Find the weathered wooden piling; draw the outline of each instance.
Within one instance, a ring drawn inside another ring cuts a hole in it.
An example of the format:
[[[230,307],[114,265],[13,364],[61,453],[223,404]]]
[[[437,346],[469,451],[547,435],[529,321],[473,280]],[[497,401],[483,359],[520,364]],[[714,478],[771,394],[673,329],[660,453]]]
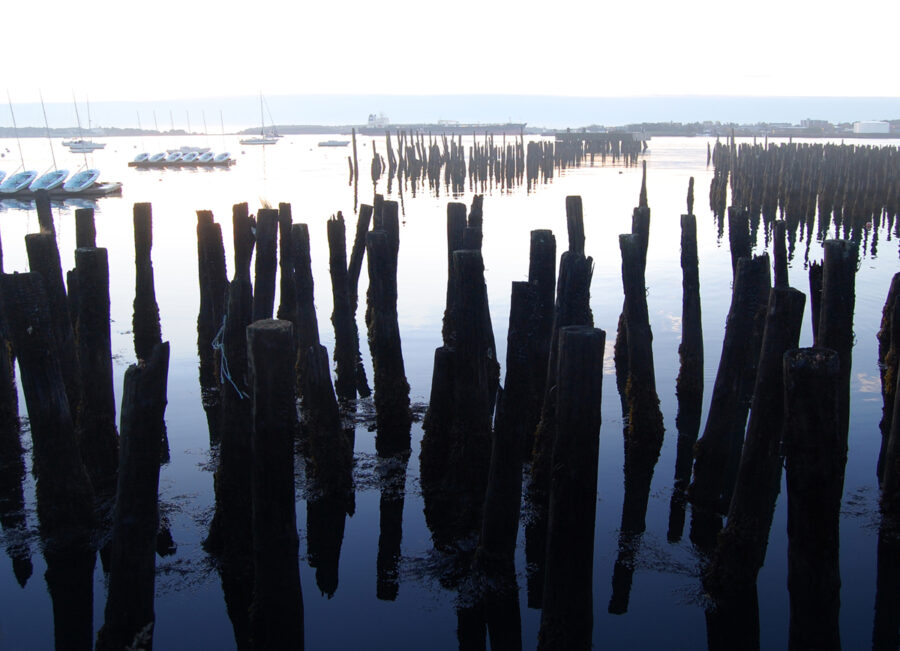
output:
[[[810,303],[812,328],[814,341],[817,339],[821,314],[822,286],[823,282],[823,267],[821,263],[815,262],[811,262],[809,269]]]
[[[197,211],[198,259],[198,273],[200,289],[200,296],[198,316],[198,349],[200,364],[200,385],[205,390],[218,389],[221,357],[213,351],[213,342],[217,334],[222,327],[225,316],[228,287],[224,245],[221,226],[213,221],[213,214],[209,211]]]
[[[347,288],[352,320],[356,329],[356,315],[358,304],[358,286],[366,244],[366,238],[373,212],[372,206],[363,204],[360,208],[360,212],[357,221],[354,239],[347,268]],[[356,375],[356,386],[358,394],[362,397],[368,397],[371,393],[368,383],[365,370],[357,342]]]
[[[48,301],[53,336],[56,343],[55,348],[66,391],[71,416],[74,422],[77,418],[77,411],[81,398],[81,389],[75,338],[62,271],[55,233],[51,231],[25,235],[26,247],[31,271],[37,273],[42,277],[45,295]]]
[[[521,442],[526,435],[532,433],[538,411],[528,406],[533,403],[534,355],[532,347],[539,323],[535,317],[539,309],[540,292],[535,284],[515,281],[512,285],[507,350],[505,388],[500,392],[492,440],[489,472],[484,504],[484,513],[475,564],[484,572],[497,576],[514,575],[514,558],[521,501],[522,467]]]
[[[784,352],[797,347],[806,299],[804,294],[796,289],[776,287],[771,291],[745,442],[743,446],[738,474],[725,528],[718,536],[718,544],[713,560],[705,571],[704,584],[709,592],[716,596],[738,595],[755,584],[757,574],[764,562],[768,538],[781,481],[782,455],[781,446],[784,415]]]
[[[154,597],[156,538],[159,524],[158,505],[159,462],[167,394],[167,381],[169,358],[169,344],[165,342],[156,345],[141,365],[133,365],[126,371],[122,398],[120,467],[110,555],[109,584],[104,623],[98,634],[96,650],[122,650],[141,638],[141,648],[151,649],[155,617],[153,605]]]
[[[592,626],[592,574],[599,434],[601,419],[602,374],[605,333],[597,328],[575,326],[560,329],[557,416],[558,427],[553,446],[553,474],[551,483],[546,556],[546,571],[542,603],[541,625],[538,642],[538,649],[590,649]]]
[[[376,449],[379,455],[386,456],[410,450],[410,417],[409,386],[405,375],[397,313],[397,252],[392,241],[390,231],[376,231],[367,234],[367,253],[369,282],[366,313],[370,347],[373,359],[377,435],[376,440]]]
[[[577,253],[584,254],[585,238],[583,216],[583,209],[581,197],[576,195],[566,197],[565,203],[566,209],[567,227],[569,246],[568,250]]]
[[[853,317],[855,302],[855,278],[859,256],[857,243],[845,240],[827,240],[824,244],[824,254],[821,310],[818,331],[815,341],[816,346],[833,349],[837,352],[840,358],[841,381],[839,397],[839,413],[841,432],[846,442],[849,428],[850,378],[854,335],[853,330]]]
[[[896,518],[889,522],[883,517],[878,536],[877,557],[877,570],[872,645],[873,651],[890,651],[900,647],[900,540],[898,534]]]
[[[150,203],[135,203],[133,210],[136,278],[133,321],[133,331],[135,351],[138,360],[145,359],[157,344],[162,341],[161,335],[159,311],[155,295],[154,276],[151,258],[152,238],[152,211]]]
[[[336,369],[335,389],[338,397],[343,400],[354,400],[357,394],[357,364],[360,358],[358,333],[355,320],[351,308],[347,267],[345,226],[342,214],[338,211],[337,215],[327,221],[327,234],[329,250],[329,266],[332,288],[333,304],[332,321],[335,333],[334,358]]]
[[[749,212],[736,206],[730,206],[728,209],[728,218],[729,240],[731,255],[733,273],[736,277],[738,261],[742,258],[749,258],[751,254],[751,242],[749,228]]]
[[[877,334],[879,355],[878,353],[883,403],[880,425],[882,440],[877,467],[877,477],[881,483],[884,477],[884,466],[892,424],[896,387],[896,380],[900,366],[900,272],[893,276],[882,314],[881,327]]]
[[[251,639],[256,649],[304,649],[304,628],[302,595],[297,554],[299,545],[295,516],[293,430],[295,405],[294,382],[294,341],[290,321],[261,320],[248,327],[247,332],[253,413],[251,477],[254,592],[250,613]]]
[[[109,273],[107,250],[103,248],[80,248],[75,251],[76,273],[79,290],[76,328],[78,357],[81,376],[82,397],[77,420],[78,441],[82,459],[95,489],[101,491],[114,489],[120,448],[114,419],[116,414],[113,381],[110,324]]]
[[[277,258],[278,210],[262,208],[257,213],[256,235],[255,279],[253,291],[253,308],[252,321],[264,319],[271,319],[274,313],[274,301],[276,284]]]
[[[96,228],[94,218],[94,208],[80,208],[75,210],[75,220],[76,248],[90,248],[96,246]]]
[[[314,302],[314,287],[311,264],[309,232],[306,224],[293,224],[291,237],[293,249],[294,277],[294,282],[296,294],[296,320],[294,324],[294,335],[297,343],[298,365],[298,373],[304,364],[307,353],[311,347],[319,345],[318,325]],[[304,382],[300,380],[299,387],[303,398]]]
[[[752,258],[742,258],[738,263],[731,304],[726,324],[722,350],[705,429],[695,448],[694,477],[688,493],[693,503],[709,508],[722,510],[728,503],[722,496],[730,498],[739,459],[756,371],[770,285],[769,256],[765,254]]]
[[[33,467],[37,482],[37,508],[41,532],[48,546],[61,549],[83,548],[88,545],[91,528],[94,523],[93,501],[94,492],[78,451],[73,423],[58,360],[57,345],[51,323],[49,303],[41,276],[35,273],[0,276],[0,284],[9,336],[17,357],[25,399],[30,421],[33,446]]]
[[[291,237],[292,227],[292,212],[291,203],[281,202],[278,209],[279,245],[279,265],[280,279],[279,306],[276,314],[278,319],[287,320],[293,320],[293,316],[296,310],[296,292],[294,286],[293,261],[293,249]]]
[[[54,224],[49,194],[45,189],[41,189],[35,192],[34,200],[41,232],[56,234]]]
[[[622,274],[625,297],[624,307],[629,363],[629,375],[626,386],[627,415],[624,434],[625,446],[625,487],[620,534],[619,554],[614,571],[613,590],[608,611],[616,615],[627,612],[638,535],[643,534],[652,477],[663,440],[664,428],[656,389],[652,350],[652,337],[646,300],[646,289],[643,270],[645,262],[640,235],[628,234],[619,237],[622,260]]]
[[[790,594],[790,616],[789,645],[791,649],[840,649],[839,620],[840,605],[839,534],[840,507],[847,448],[840,421],[841,362],[839,353],[819,347],[811,349],[796,349],[784,354],[784,400],[785,410],[784,445],[788,507],[788,587]]]
[[[252,289],[250,279],[250,268],[252,248],[252,233],[247,204],[235,204],[233,208],[233,224],[235,271],[228,289],[228,303],[221,338],[221,359],[222,369],[220,391],[222,410],[222,424],[218,466],[215,475],[216,508],[204,546],[209,552],[222,557],[227,565],[235,566],[244,562],[250,552],[251,542],[250,468],[246,461],[251,456],[249,432],[253,426],[249,391],[246,328],[251,324],[252,306]]]

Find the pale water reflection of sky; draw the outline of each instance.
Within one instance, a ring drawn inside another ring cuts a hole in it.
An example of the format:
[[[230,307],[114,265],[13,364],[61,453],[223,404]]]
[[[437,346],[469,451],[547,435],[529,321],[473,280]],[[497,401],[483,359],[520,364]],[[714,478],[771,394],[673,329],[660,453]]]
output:
[[[263,92],[268,95],[354,93],[421,94],[489,93],[588,96],[698,95],[809,96],[900,96],[893,39],[878,30],[900,23],[900,3],[870,0],[838,5],[830,2],[761,0],[751,3],[723,3],[710,0],[650,0],[640,3],[586,3],[574,0],[514,3],[471,0],[435,4],[409,0],[290,3],[263,0],[241,4],[203,0],[126,3],[110,0],[75,3],[68,0],[49,0],[43,3],[5,3],[4,22],[18,28],[5,31],[0,47],[4,67],[3,86],[15,96],[33,98],[40,87],[47,101],[70,101],[73,88],[95,100],[138,100],[235,96]]]

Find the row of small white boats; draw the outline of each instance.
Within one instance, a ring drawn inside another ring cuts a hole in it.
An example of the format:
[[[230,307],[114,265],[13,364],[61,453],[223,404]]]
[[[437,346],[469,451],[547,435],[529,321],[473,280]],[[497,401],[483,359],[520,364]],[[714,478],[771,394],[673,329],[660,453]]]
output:
[[[132,167],[155,167],[178,166],[231,166],[235,161],[229,152],[216,153],[209,151],[195,151],[170,150],[153,154],[145,152],[139,153],[128,165]]]
[[[30,196],[39,190],[44,190],[57,196],[101,196],[114,193],[121,190],[122,184],[118,182],[104,183],[99,182],[100,170],[88,168],[77,172],[70,177],[68,170],[62,169],[52,170],[40,176],[35,170],[20,171],[7,177],[5,172],[0,171],[0,197],[14,197]]]

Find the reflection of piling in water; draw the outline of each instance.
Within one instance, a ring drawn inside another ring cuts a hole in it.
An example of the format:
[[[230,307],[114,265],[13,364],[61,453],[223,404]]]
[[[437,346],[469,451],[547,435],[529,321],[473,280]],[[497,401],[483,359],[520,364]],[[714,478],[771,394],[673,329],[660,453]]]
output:
[[[877,334],[879,354],[879,363],[883,401],[882,416],[880,423],[882,439],[877,468],[878,482],[883,482],[888,443],[891,434],[896,390],[896,382],[900,365],[900,272],[893,276],[883,311],[880,330]]]
[[[57,353],[57,344],[53,334],[49,304],[40,275],[33,273],[5,275],[0,279],[5,317],[12,345],[16,353],[21,374],[21,382],[31,425],[34,472],[37,478],[37,510],[45,545],[62,549],[87,547],[94,520],[93,503],[94,494],[88,475],[81,462]]]
[[[76,327],[78,356],[81,375],[82,398],[77,419],[79,446],[84,463],[95,489],[101,492],[114,489],[118,459],[118,436],[116,430],[110,326],[109,270],[106,248],[80,248],[75,251],[76,276],[79,289]]]
[[[737,478],[725,529],[718,535],[718,545],[712,561],[705,573],[704,586],[713,595],[735,596],[755,585],[757,575],[763,564],[776,501],[780,489],[782,460],[781,445],[784,413],[783,362],[784,352],[797,347],[805,303],[805,294],[793,288],[776,288],[771,291],[748,425]]]
[[[316,584],[322,594],[331,598],[337,590],[339,578],[339,564],[347,511],[347,498],[327,495],[307,498],[307,552],[309,567],[316,569]],[[319,491],[318,484],[309,477],[308,489]]]
[[[769,256],[765,254],[752,258],[742,258],[738,262],[731,304],[727,320],[721,355],[706,425],[702,436],[695,445],[694,479],[689,489],[689,497],[696,505],[710,509],[720,509],[729,502],[737,468],[757,365],[770,283]]]
[[[45,295],[48,301],[51,335],[54,339],[56,353],[65,388],[71,416],[74,423],[77,419],[77,412],[81,397],[80,377],[77,356],[77,348],[71,319],[55,232],[51,231],[26,235],[25,240],[30,270],[42,276]]]
[[[838,556],[840,506],[847,446],[840,422],[841,367],[839,354],[828,348],[790,350],[784,357],[785,411],[784,442],[788,511],[788,587],[790,594],[790,619],[789,642],[791,649],[839,649],[840,645],[838,619],[840,607],[840,578]]]
[[[627,612],[638,538],[645,528],[645,520],[653,472],[662,445],[664,430],[655,383],[655,376],[652,352],[652,335],[649,322],[644,276],[645,256],[640,235],[631,234],[619,236],[622,259],[622,277],[625,296],[624,309],[629,363],[626,387],[627,416],[624,435],[625,447],[625,491],[619,542],[619,552],[613,576],[613,592],[609,606],[609,613],[620,614]]]
[[[376,566],[376,598],[380,600],[395,601],[399,591],[399,566],[401,554],[402,524],[408,455],[398,455],[392,458],[379,460],[377,468],[380,479],[379,532]]]
[[[247,371],[246,327],[251,324],[252,304],[252,288],[250,278],[250,263],[253,246],[251,223],[246,203],[233,206],[233,222],[235,269],[233,278],[228,288],[228,301],[223,330],[221,360],[223,372],[219,389],[222,407],[222,421],[219,463],[215,476],[216,510],[204,545],[207,550],[226,559],[247,557],[250,549],[250,488],[249,465],[245,462],[250,456],[250,444],[249,433],[252,426]]]
[[[402,352],[397,310],[397,242],[392,240],[399,235],[396,202],[385,202],[385,230],[374,230],[367,235],[367,252],[369,284],[366,315],[369,343],[373,361],[377,436],[376,449],[379,455],[386,456],[410,450],[410,417],[409,386],[406,378]]]
[[[260,649],[303,649],[303,606],[297,553],[299,545],[295,513],[293,451],[293,423],[295,410],[293,336],[290,321],[264,320],[248,326],[247,333],[253,412],[251,477],[254,589],[250,615],[251,637],[254,647]]]
[[[720,600],[715,604],[707,607],[706,611],[707,651],[758,651],[760,647],[759,606],[756,584],[754,584],[727,598]]]
[[[818,331],[815,341],[815,346],[833,349],[838,353],[840,361],[840,386],[838,412],[840,426],[843,438],[847,439],[849,427],[850,380],[853,339],[853,317],[855,301],[855,278],[858,260],[858,244],[844,240],[829,240],[824,243],[823,277],[821,307]],[[841,485],[843,482],[843,473],[841,473]]]
[[[541,626],[538,643],[538,649],[589,649],[591,645],[592,617],[592,575],[599,435],[601,416],[602,375],[605,332],[589,327],[577,326],[560,329],[557,401],[557,427],[553,444],[553,470],[550,491],[546,557],[546,571],[542,601]]]
[[[675,484],[671,503],[668,537],[671,542],[680,539],[684,521],[685,490],[689,482],[693,457],[693,448],[700,428],[703,391],[703,344],[696,233],[696,219],[694,214],[681,215],[681,261],[683,280],[682,320],[681,324],[682,338],[679,348],[680,367],[676,382],[676,392],[678,407],[676,422],[678,433],[675,472]],[[690,209],[693,202],[693,177],[689,187],[688,204]]]
[[[156,538],[159,525],[158,506],[159,461],[166,403],[169,346],[166,342],[157,345],[141,365],[131,365],[125,374],[121,415],[121,457],[111,544],[108,593],[104,624],[97,636],[97,650],[121,649],[132,643],[140,633],[147,633],[142,648],[152,649]]]
[[[47,569],[44,576],[52,603],[54,639],[54,648],[62,650],[93,649],[93,586],[96,552],[91,548],[78,547],[64,550],[45,548],[44,553]]]
[[[255,271],[253,293],[252,321],[264,319],[271,319],[274,313],[274,302],[276,283],[277,261],[278,210],[262,208],[258,211],[255,236],[256,242]]]
[[[884,520],[884,516],[879,529],[877,555],[877,573],[872,647],[873,651],[885,651],[894,650],[900,647],[900,540],[898,534],[896,516],[889,522]]]

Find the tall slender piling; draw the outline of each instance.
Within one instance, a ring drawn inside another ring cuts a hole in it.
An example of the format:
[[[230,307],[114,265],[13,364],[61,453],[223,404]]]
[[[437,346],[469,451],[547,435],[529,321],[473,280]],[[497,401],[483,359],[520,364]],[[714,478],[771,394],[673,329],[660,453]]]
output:
[[[345,400],[354,400],[357,394],[357,365],[359,358],[359,339],[355,320],[351,311],[348,282],[345,227],[342,214],[338,211],[337,215],[327,221],[327,232],[329,251],[329,266],[332,288],[333,304],[332,321],[335,333],[334,356],[336,367],[335,389],[339,398]]]
[[[819,318],[819,325],[815,345],[836,350],[840,357],[840,373],[841,381],[839,399],[839,413],[841,432],[846,442],[849,428],[850,381],[853,340],[853,317],[855,302],[855,278],[859,255],[857,243],[844,240],[829,240],[824,243],[824,256],[821,312]]]
[[[397,254],[388,231],[376,231],[368,232],[366,257],[368,261],[369,289],[367,295],[367,321],[374,371],[376,419],[376,449],[379,455],[386,456],[409,450],[411,417],[409,406],[409,386],[405,375],[397,313]]]
[[[774,231],[774,245],[773,249],[774,263],[774,286],[778,288],[785,288],[789,286],[787,256],[785,240],[786,230],[786,223],[782,220],[776,220],[773,227]]]
[[[784,444],[788,506],[788,587],[790,594],[790,615],[789,644],[791,649],[840,649],[840,638],[838,622],[840,609],[839,534],[840,506],[847,449],[840,422],[841,363],[839,354],[832,350],[817,347],[812,349],[796,349],[787,353],[784,358],[785,412]]]
[[[278,319],[293,321],[293,316],[296,310],[296,292],[294,286],[293,261],[293,249],[291,237],[292,227],[292,212],[291,203],[281,202],[278,209],[279,245],[279,265],[280,279],[279,306],[276,314]]]
[[[30,270],[42,276],[45,295],[49,303],[52,334],[56,343],[55,348],[66,391],[71,417],[77,420],[77,411],[81,398],[80,374],[78,368],[77,350],[73,328],[55,233],[50,230],[39,233],[26,235],[25,240]]]
[[[879,354],[878,356],[880,372],[883,402],[880,426],[882,441],[876,471],[879,482],[884,481],[884,465],[887,452],[888,440],[891,432],[896,388],[896,380],[900,366],[900,271],[893,276],[882,314],[881,327],[877,334]]]
[[[553,445],[553,474],[551,482],[546,557],[546,571],[542,603],[541,625],[538,642],[538,649],[589,649],[591,645],[592,617],[592,574],[598,454],[601,413],[602,375],[605,334],[602,330],[579,326],[560,329],[559,350],[557,421],[559,425]]]
[[[297,310],[294,333],[297,344],[298,364],[298,370],[306,364],[305,359],[310,348],[319,345],[318,325],[314,302],[314,288],[311,264],[309,232],[306,224],[293,224],[291,237],[293,246],[294,282],[296,294],[296,306]],[[303,397],[304,382],[300,382],[301,397]]]
[[[757,574],[763,564],[777,496],[780,490],[782,461],[781,446],[784,416],[784,352],[797,347],[806,299],[804,294],[796,289],[776,287],[771,291],[748,425],[735,488],[728,513],[727,525],[718,537],[718,545],[712,562],[705,572],[704,585],[714,595],[737,595],[755,585]]]
[[[115,421],[116,410],[114,398],[110,324],[109,274],[107,250],[103,248],[80,248],[75,251],[76,276],[79,289],[76,327],[79,365],[81,373],[82,399],[77,420],[79,445],[83,461],[95,489],[99,491],[112,489],[115,485],[119,447]]]
[[[366,244],[366,235],[369,229],[373,210],[371,206],[363,204],[360,208],[354,239],[347,268],[347,286],[351,315],[354,327],[357,331],[357,341],[358,343],[358,330],[356,326],[356,316],[358,305],[358,286]],[[356,386],[358,394],[362,397],[368,397],[371,393],[359,348],[357,342],[356,374]]]
[[[253,413],[251,477],[254,590],[250,614],[251,638],[256,648],[304,649],[303,605],[298,560],[299,541],[297,532],[295,510],[293,453],[294,365],[292,325],[289,321],[261,320],[248,327],[247,332]]]
[[[41,275],[34,273],[0,276],[0,291],[3,297],[5,320],[9,329],[10,340],[15,350],[20,370],[22,387],[30,421],[33,446],[33,470],[36,477],[37,510],[42,534],[51,545],[60,549],[83,548],[89,544],[90,530],[94,523],[93,502],[94,492],[78,451],[73,423],[58,360],[56,339],[53,332],[49,304]]]
[[[152,240],[152,211],[150,203],[134,203],[133,216],[135,251],[135,263],[136,277],[133,321],[132,325],[135,351],[138,360],[145,359],[157,344],[162,342],[159,312],[155,294],[154,275],[151,258]]]
[[[136,639],[142,640],[142,648],[151,649],[155,619],[154,606],[156,538],[159,525],[158,504],[159,462],[166,404],[169,345],[165,342],[156,345],[141,365],[133,365],[126,371],[123,392],[121,423],[122,438],[120,467],[110,555],[109,586],[103,626],[98,634],[96,650],[124,649]]]
[[[696,443],[693,481],[689,489],[689,497],[694,503],[715,509],[726,508],[730,497],[737,468],[757,365],[770,286],[769,256],[764,254],[753,258],[742,258],[738,262],[731,305],[726,324],[721,356],[714,386],[707,422],[702,436]]]
[[[274,313],[274,301],[276,284],[277,258],[278,210],[262,208],[257,213],[256,235],[255,278],[253,296],[253,308],[252,321],[271,319]]]

